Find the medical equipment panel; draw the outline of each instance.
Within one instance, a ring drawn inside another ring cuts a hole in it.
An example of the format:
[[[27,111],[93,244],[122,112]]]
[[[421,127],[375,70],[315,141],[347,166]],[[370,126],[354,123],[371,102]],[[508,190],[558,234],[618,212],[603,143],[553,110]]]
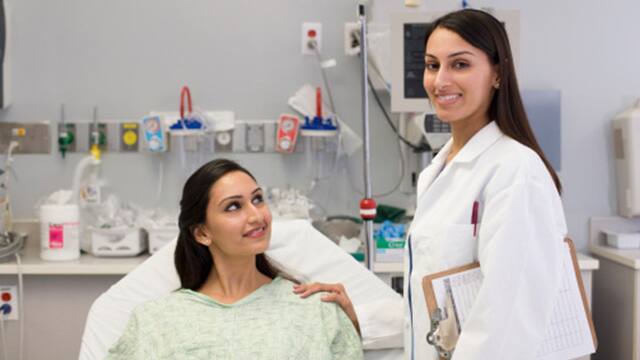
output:
[[[50,154],[51,142],[49,130],[49,121],[42,122],[31,122],[27,123],[19,122],[0,122],[0,153],[5,153],[13,140],[19,144],[14,151],[15,154]]]

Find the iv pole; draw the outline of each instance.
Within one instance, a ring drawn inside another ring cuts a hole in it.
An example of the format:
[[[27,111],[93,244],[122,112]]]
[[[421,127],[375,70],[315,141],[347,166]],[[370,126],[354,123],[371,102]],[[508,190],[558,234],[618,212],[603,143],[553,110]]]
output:
[[[363,220],[366,239],[365,248],[365,262],[366,266],[369,270],[373,270],[373,261],[375,250],[375,244],[373,238],[373,220],[376,216],[376,202],[372,197],[370,167],[370,145],[368,91],[368,64],[367,41],[367,25],[364,4],[358,4],[358,10],[360,25],[360,33],[361,37],[360,44],[361,49],[360,51],[362,62],[362,106],[364,149],[364,172],[365,198],[360,201],[360,215]]]

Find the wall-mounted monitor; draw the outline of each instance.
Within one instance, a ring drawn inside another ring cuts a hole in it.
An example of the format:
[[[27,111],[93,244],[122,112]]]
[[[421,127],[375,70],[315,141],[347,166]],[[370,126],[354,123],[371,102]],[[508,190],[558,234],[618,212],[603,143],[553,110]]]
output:
[[[391,95],[391,107],[393,112],[429,112],[433,111],[427,99],[427,95],[422,85],[423,81],[425,44],[425,34],[431,22],[447,12],[426,12],[408,12],[391,14],[391,60],[392,72]],[[492,14],[505,23],[511,45],[515,63],[518,64],[519,44],[519,11],[496,11]]]

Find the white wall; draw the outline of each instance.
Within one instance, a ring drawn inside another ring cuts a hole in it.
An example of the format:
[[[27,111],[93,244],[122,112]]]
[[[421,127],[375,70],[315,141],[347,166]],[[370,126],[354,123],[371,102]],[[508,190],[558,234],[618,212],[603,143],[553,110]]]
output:
[[[68,119],[89,121],[92,105],[98,105],[104,118],[137,118],[151,110],[175,110],[180,85],[190,84],[195,101],[204,108],[234,110],[240,119],[274,119],[281,113],[290,111],[285,101],[303,82],[322,84],[315,60],[299,55],[301,21],[322,21],[325,53],[337,59],[339,66],[330,72],[336,104],[344,120],[360,133],[360,99],[359,60],[342,56],[342,28],[345,21],[355,21],[355,1],[335,0],[220,1],[198,0],[183,1],[173,0],[62,0],[56,1],[12,0],[12,107],[0,112],[0,121],[58,120],[59,103],[66,102]],[[560,174],[565,190],[563,198],[570,232],[579,248],[586,248],[588,216],[615,213],[615,196],[609,119],[640,96],[640,50],[636,40],[640,30],[640,2],[628,0],[530,1],[470,1],[473,6],[520,10],[520,84],[525,89],[559,89],[562,93],[562,170]],[[55,151],[51,155],[19,156],[15,166],[19,176],[12,193],[17,218],[32,217],[34,204],[41,195],[70,184],[73,169],[80,156],[72,155],[63,161]],[[113,189],[124,197],[150,207],[153,201],[156,165],[147,155],[106,155],[103,170]],[[393,136],[372,101],[374,192],[389,190],[396,178],[397,149]],[[238,156],[266,185],[304,187],[308,182],[302,155],[287,163],[280,155]],[[52,279],[53,288],[42,288],[48,279],[27,276],[27,290],[44,297],[46,292],[73,294],[73,298],[54,298],[54,303],[71,302],[83,317],[94,295],[106,288],[104,279],[95,282],[89,278]],[[330,212],[356,211],[360,195],[345,196],[352,192],[344,180],[322,186],[315,196],[322,199]],[[166,194],[160,204],[175,208],[185,173],[175,156],[167,160]],[[55,358],[73,358],[80,330],[73,323],[65,354]],[[424,0],[423,8],[438,10],[455,9],[458,1]],[[397,194],[379,201],[402,206],[411,196]],[[45,335],[30,338],[29,346],[44,348],[50,345]],[[34,312],[43,321],[59,321],[53,311]],[[36,319],[27,321],[27,335],[40,334]],[[359,158],[353,161],[358,185],[361,167]],[[89,290],[79,293],[79,285]]]
[[[342,55],[342,28],[345,21],[355,21],[355,1],[282,0],[265,3],[247,1],[128,1],[65,0],[56,2],[23,0],[10,2],[13,27],[12,107],[0,113],[0,121],[58,120],[59,103],[66,103],[69,120],[89,121],[93,104],[99,106],[102,118],[138,118],[152,109],[172,110],[177,107],[178,88],[183,84],[191,85],[195,102],[206,109],[231,109],[242,119],[275,119],[281,112],[290,112],[285,100],[303,83],[321,84],[320,72],[313,58],[300,56],[299,32],[302,21],[322,21],[325,55],[337,58],[339,66],[329,71],[337,107],[344,120],[360,134],[360,97],[359,60]],[[640,3],[620,0],[603,3],[596,1],[520,1],[471,1],[472,6],[520,10],[520,82],[523,89],[559,89],[562,93],[562,179],[565,187],[564,200],[570,233],[580,248],[585,248],[588,216],[610,214],[616,210],[609,124],[612,116],[632,103],[638,95],[640,49],[631,41],[640,30],[634,14],[640,9]],[[16,217],[33,217],[33,208],[40,196],[70,184],[73,168],[81,155],[73,154],[63,161],[54,149],[51,155],[20,156],[16,164],[19,179],[12,190]],[[144,206],[152,206],[157,165],[148,155],[106,155],[103,172],[115,192]],[[287,163],[281,155],[234,155],[251,169],[265,185],[307,187],[309,180],[302,155]],[[397,148],[392,134],[372,100],[374,193],[390,189],[397,178]],[[334,178],[332,184],[324,184],[312,195],[333,213],[356,212],[358,199],[346,181]],[[175,208],[184,176],[204,160],[196,159],[184,170],[175,156],[167,161],[166,193],[160,204]],[[433,0],[422,2],[423,9],[450,10],[459,5],[456,1]],[[352,159],[354,182],[361,187],[361,154]],[[397,193],[378,201],[403,206],[410,197]],[[385,6],[390,0],[376,0],[378,9],[401,6]]]

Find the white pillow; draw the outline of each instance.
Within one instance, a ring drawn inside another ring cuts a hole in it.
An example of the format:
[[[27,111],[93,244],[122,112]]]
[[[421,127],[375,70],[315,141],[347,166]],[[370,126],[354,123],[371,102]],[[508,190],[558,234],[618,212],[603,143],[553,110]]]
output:
[[[317,230],[306,220],[273,221],[273,227],[271,243],[267,254],[274,265],[303,282],[311,281],[316,282],[343,283],[355,307],[382,302],[401,304],[401,297],[388,286]],[[181,286],[175,269],[173,257],[176,240],[165,246],[115,284],[94,302],[89,312],[81,344],[80,359],[102,359],[124,330],[130,314],[138,304],[165,296]],[[402,309],[389,309],[392,316],[386,314],[385,330],[383,342],[395,346],[402,346]],[[368,339],[364,333],[363,344],[367,347],[375,348],[380,346],[375,338]],[[397,358],[401,356],[401,350],[384,353],[385,358]]]

